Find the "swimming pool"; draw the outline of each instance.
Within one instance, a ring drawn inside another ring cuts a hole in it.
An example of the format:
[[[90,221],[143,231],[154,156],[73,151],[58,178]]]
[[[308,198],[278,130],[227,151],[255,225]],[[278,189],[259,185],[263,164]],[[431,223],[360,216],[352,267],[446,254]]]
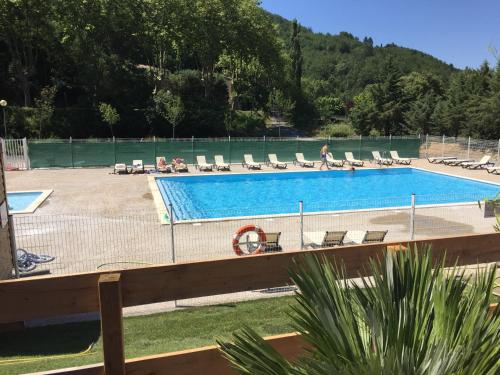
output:
[[[42,190],[40,191],[31,191],[11,192],[7,192],[7,201],[9,212],[13,214],[20,213],[30,213],[35,211],[38,207],[50,194],[53,190]]]
[[[500,185],[488,183],[410,168],[389,168],[387,169],[370,169],[351,171],[337,170],[331,171],[231,174],[205,175],[156,178],[165,206],[172,202],[175,220],[190,220],[298,213],[298,201],[304,201],[304,212],[315,212],[408,206],[411,201],[411,194],[416,193],[418,205],[468,202],[495,196],[500,190]]]

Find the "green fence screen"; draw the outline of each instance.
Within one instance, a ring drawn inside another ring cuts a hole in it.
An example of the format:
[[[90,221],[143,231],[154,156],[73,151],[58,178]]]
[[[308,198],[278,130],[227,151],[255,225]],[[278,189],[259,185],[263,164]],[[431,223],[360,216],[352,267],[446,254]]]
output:
[[[109,166],[119,163],[132,164],[133,160],[142,160],[144,164],[156,164],[156,157],[163,156],[168,161],[175,157],[184,158],[188,164],[196,163],[196,155],[205,155],[208,162],[213,162],[215,155],[223,155],[225,161],[232,163],[242,163],[244,153],[252,154],[256,162],[265,162],[269,153],[277,154],[279,160],[292,161],[295,157],[295,153],[299,152],[303,153],[306,159],[318,160],[320,150],[323,144],[327,143],[335,158],[342,159],[345,152],[351,151],[357,159],[372,159],[371,151],[377,150],[388,157],[390,150],[397,150],[401,157],[419,158],[420,138],[380,137],[360,137],[343,139],[320,139],[302,138],[292,139],[262,138],[180,139],[132,140],[128,139],[114,140],[33,140],[28,142],[29,155],[32,168],[63,167],[86,167]]]

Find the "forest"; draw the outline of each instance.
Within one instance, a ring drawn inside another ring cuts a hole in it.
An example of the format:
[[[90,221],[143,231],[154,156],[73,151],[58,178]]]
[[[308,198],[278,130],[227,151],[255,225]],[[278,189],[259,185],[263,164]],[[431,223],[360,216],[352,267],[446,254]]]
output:
[[[0,99],[5,100],[7,137],[50,138],[118,137],[122,138],[251,136],[276,135],[269,125],[276,118],[292,124],[302,135],[325,136],[434,134],[492,139],[500,139],[500,62],[494,68],[485,63],[477,69],[458,69],[427,54],[392,44],[376,46],[370,36],[355,36],[346,31],[335,35],[316,33],[308,28],[263,10],[255,0],[1,0],[0,5]],[[5,135],[1,125],[0,135]]]

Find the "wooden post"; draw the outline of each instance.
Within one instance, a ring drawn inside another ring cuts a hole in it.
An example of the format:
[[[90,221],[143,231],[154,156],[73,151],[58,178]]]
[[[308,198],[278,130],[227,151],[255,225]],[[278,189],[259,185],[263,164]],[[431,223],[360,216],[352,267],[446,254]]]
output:
[[[120,279],[119,273],[101,275],[98,282],[101,323],[101,330],[103,342],[104,366],[106,375],[125,375],[125,369],[124,344],[122,314],[122,297]]]

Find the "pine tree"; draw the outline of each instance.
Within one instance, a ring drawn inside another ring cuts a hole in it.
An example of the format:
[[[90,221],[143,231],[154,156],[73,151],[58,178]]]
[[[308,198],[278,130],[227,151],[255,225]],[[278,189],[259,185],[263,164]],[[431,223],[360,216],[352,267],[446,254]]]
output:
[[[292,57],[292,69],[293,77],[296,87],[297,91],[301,92],[302,67],[303,63],[303,59],[301,50],[300,39],[300,31],[299,26],[297,20],[293,20],[292,36],[291,40],[292,44],[291,59]]]

